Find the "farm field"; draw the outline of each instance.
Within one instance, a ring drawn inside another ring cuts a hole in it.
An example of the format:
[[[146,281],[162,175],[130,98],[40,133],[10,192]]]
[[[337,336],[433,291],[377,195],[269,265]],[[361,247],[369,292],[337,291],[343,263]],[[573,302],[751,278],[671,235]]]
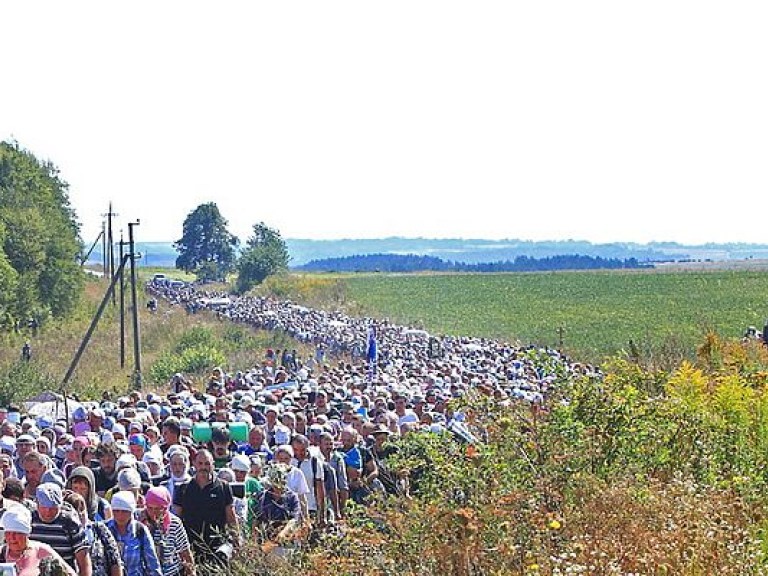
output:
[[[627,349],[632,339],[640,352],[650,354],[663,350],[692,355],[709,329],[726,338],[738,338],[749,324],[761,329],[768,314],[768,272],[752,270],[724,271],[656,271],[569,272],[481,275],[365,275],[344,277],[349,297],[363,314],[389,318],[395,322],[417,326],[438,334],[462,334],[492,337],[525,344],[560,345],[559,328],[563,328],[563,348],[574,356],[593,362]]]

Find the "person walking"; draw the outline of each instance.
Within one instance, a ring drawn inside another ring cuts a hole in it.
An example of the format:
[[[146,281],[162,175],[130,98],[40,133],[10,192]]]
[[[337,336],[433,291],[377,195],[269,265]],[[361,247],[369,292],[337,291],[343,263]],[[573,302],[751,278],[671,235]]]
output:
[[[73,569],[77,569],[79,576],[92,576],[91,558],[89,554],[89,547],[85,532],[78,519],[70,508],[63,508],[63,493],[61,487],[54,483],[43,483],[38,486],[36,491],[37,509],[32,515],[32,526],[31,535],[32,539],[43,542],[51,546]]]
[[[14,563],[16,576],[38,576],[41,572],[41,563],[53,563],[57,565],[60,571],[68,576],[77,576],[77,574],[50,545],[30,538],[32,527],[32,519],[31,512],[22,505],[5,512],[0,520],[0,526],[3,530],[5,542],[0,549],[0,563]]]
[[[89,544],[93,576],[123,576],[123,571],[121,557],[117,543],[104,521],[94,521],[89,515],[85,498],[80,494],[68,489],[64,494],[64,502],[70,505],[77,514],[83,527]]]
[[[119,491],[112,496],[113,519],[105,523],[116,540],[120,551],[126,576],[162,576],[162,572],[153,540],[147,527],[133,518],[136,511],[136,502],[134,494],[128,491]]]
[[[196,563],[216,562],[221,563],[228,563],[235,547],[239,547],[240,542],[238,524],[233,505],[233,496],[229,484],[220,480],[214,476],[214,457],[208,449],[200,449],[195,458],[195,476],[187,483],[176,487],[173,500],[174,512],[181,518],[191,542]]]
[[[162,568],[163,576],[194,576],[196,572],[188,536],[180,518],[170,511],[171,501],[171,495],[165,487],[159,486],[150,488],[145,496],[146,508],[140,512],[139,519],[148,529],[153,539]]]

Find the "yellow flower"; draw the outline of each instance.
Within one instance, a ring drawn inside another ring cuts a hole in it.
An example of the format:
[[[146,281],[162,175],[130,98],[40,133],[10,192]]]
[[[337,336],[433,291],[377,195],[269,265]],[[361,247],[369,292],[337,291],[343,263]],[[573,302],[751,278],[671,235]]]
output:
[[[557,520],[552,520],[549,524],[549,528],[553,530],[559,530],[561,527],[561,523]]]

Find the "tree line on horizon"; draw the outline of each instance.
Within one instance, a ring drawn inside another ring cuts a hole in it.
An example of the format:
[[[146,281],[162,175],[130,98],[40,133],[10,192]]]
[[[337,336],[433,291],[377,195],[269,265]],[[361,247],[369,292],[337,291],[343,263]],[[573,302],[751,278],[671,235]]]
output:
[[[572,254],[538,258],[519,256],[512,260],[478,263],[471,263],[456,262],[432,256],[409,254],[384,254],[380,253],[313,260],[301,266],[295,267],[296,270],[319,272],[416,272],[420,271],[485,273],[492,272],[522,272],[568,270],[624,269],[650,268],[651,264],[642,263],[634,258],[622,259]]]

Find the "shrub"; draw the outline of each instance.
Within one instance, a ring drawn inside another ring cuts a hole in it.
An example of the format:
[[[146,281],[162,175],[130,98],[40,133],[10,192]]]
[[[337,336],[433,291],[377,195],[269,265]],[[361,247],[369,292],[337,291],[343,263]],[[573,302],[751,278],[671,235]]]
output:
[[[19,360],[0,372],[0,404],[5,406],[23,401],[40,393],[47,390],[58,390],[58,385],[54,377],[44,372],[41,366],[35,361],[27,362]]]
[[[193,374],[201,375],[213,368],[225,364],[226,356],[214,346],[196,345],[185,349],[181,353],[169,352],[162,355],[155,362],[150,370],[150,379],[156,383],[165,383],[176,373]]]

